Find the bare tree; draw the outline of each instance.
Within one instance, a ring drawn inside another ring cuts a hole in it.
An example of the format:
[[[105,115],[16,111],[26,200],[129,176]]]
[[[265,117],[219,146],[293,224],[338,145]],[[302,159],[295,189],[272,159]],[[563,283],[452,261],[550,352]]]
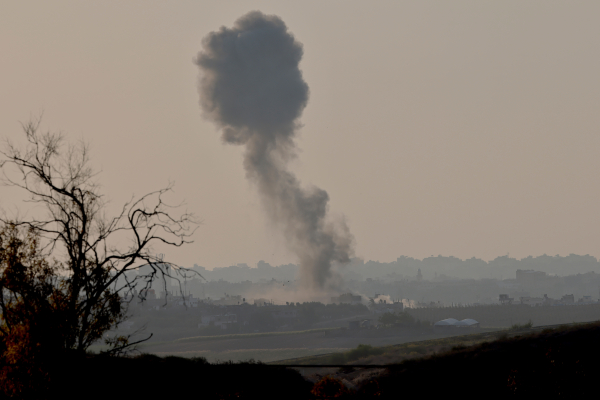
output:
[[[65,300],[64,310],[65,348],[83,351],[102,338],[106,332],[120,324],[126,317],[126,299],[132,300],[134,292],[141,301],[154,281],[161,280],[167,293],[165,276],[178,278],[179,267],[157,256],[151,247],[155,243],[178,247],[190,242],[189,238],[199,224],[191,213],[179,211],[180,206],[169,206],[163,198],[172,188],[171,184],[165,188],[131,200],[124,205],[118,215],[108,219],[105,214],[106,202],[100,192],[95,173],[89,165],[89,148],[85,143],[67,144],[61,133],[40,132],[40,119],[22,125],[28,144],[20,147],[7,140],[0,165],[5,185],[19,188],[26,192],[30,203],[44,206],[44,214],[39,216],[9,218],[2,215],[0,223],[30,230],[39,236],[40,248],[44,255],[59,260],[63,270],[59,275],[60,285],[56,285]],[[106,340],[114,352],[130,346],[129,337],[115,337]],[[126,272],[137,269],[144,264],[146,273],[130,278]]]

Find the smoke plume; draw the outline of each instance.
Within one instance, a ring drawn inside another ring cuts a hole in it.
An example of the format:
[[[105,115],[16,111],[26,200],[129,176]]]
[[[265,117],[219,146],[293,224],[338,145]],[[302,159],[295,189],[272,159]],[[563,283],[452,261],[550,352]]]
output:
[[[301,43],[297,42],[279,17],[253,11],[239,18],[232,28],[223,27],[205,37],[202,43],[203,49],[195,60],[201,71],[200,86],[200,103],[204,114],[221,129],[223,142],[245,146],[244,165],[247,177],[256,184],[268,216],[283,230],[287,245],[299,258],[302,283],[317,288],[324,288],[332,283],[332,262],[347,263],[352,251],[353,238],[343,220],[332,221],[327,215],[329,197],[326,191],[315,187],[303,188],[295,175],[288,170],[287,164],[296,154],[295,135],[299,127],[299,118],[308,101],[309,89],[298,66],[304,52]]]

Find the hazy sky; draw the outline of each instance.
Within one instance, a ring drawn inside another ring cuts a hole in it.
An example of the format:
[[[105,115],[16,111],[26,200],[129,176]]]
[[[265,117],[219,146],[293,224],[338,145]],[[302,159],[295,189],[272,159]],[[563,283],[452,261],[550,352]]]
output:
[[[267,225],[255,188],[245,179],[241,148],[223,144],[214,125],[201,116],[197,86],[199,70],[193,62],[204,36],[253,9],[280,16],[305,49],[301,67],[311,91],[298,141],[301,152],[292,168],[304,184],[314,184],[329,192],[332,214],[344,214],[356,239],[356,256],[388,262],[403,254],[420,258],[438,254],[489,259],[508,253],[515,257],[577,253],[600,256],[600,191],[600,147],[600,2],[501,1],[405,2],[342,1],[185,1],[174,2],[0,1],[0,136],[19,138],[21,122],[44,111],[44,128],[63,131],[73,140],[91,141],[94,165],[102,170],[100,180],[113,205],[176,181],[174,200],[183,200],[204,222],[195,236],[195,243],[179,250],[168,250],[174,261],[190,266],[194,263],[210,268],[263,259],[273,264],[297,262],[285,249],[278,233]],[[18,197],[2,187],[0,206],[9,208]]]

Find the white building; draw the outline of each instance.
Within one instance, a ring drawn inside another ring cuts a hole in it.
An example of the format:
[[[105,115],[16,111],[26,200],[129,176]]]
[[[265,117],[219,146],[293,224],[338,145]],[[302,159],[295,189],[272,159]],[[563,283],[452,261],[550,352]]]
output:
[[[522,305],[535,306],[539,306],[544,305],[545,301],[546,301],[545,298],[533,297],[522,297],[521,296],[520,301]]]

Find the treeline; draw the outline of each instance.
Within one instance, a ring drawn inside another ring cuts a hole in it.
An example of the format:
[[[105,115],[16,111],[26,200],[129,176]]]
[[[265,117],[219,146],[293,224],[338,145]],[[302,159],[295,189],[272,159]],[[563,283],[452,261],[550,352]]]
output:
[[[543,255],[536,257],[531,256],[520,259],[513,258],[508,255],[498,257],[490,261],[474,258],[464,260],[451,256],[444,256],[428,257],[421,260],[404,256],[399,257],[395,262],[383,263],[373,261],[363,262],[354,258],[346,270],[347,275],[358,279],[391,277],[415,279],[420,268],[424,279],[440,279],[449,278],[472,279],[514,279],[518,270],[534,270],[559,275],[569,275],[594,271],[600,273],[600,263],[595,257],[588,255],[578,255],[573,254],[566,256],[553,256]]]
[[[531,256],[521,259],[513,258],[508,255],[498,257],[490,261],[486,261],[478,258],[461,259],[456,257],[439,255],[420,259],[402,256],[391,262],[367,261],[354,257],[349,264],[337,267],[340,273],[347,279],[359,280],[384,278],[409,279],[415,279],[420,268],[424,279],[442,279],[449,278],[472,279],[514,279],[518,269],[526,270],[531,269],[561,276],[591,272],[600,272],[600,261],[591,255],[579,255],[571,254],[567,256],[555,256],[543,255],[535,257]],[[258,282],[262,280],[293,281],[297,276],[300,267],[294,264],[289,264],[278,266],[273,266],[264,261],[259,261],[256,268],[251,267],[244,263],[210,270],[198,265],[194,265],[193,270],[199,272],[207,281],[216,281],[241,282],[245,281]]]
[[[299,268],[296,264],[289,264],[278,266],[273,266],[262,260],[257,263],[257,268],[252,268],[245,263],[241,263],[233,266],[215,268],[211,270],[195,264],[192,269],[197,272],[205,279],[209,281],[217,281],[222,280],[235,283],[247,281],[258,282],[262,280],[292,281],[296,278]]]

